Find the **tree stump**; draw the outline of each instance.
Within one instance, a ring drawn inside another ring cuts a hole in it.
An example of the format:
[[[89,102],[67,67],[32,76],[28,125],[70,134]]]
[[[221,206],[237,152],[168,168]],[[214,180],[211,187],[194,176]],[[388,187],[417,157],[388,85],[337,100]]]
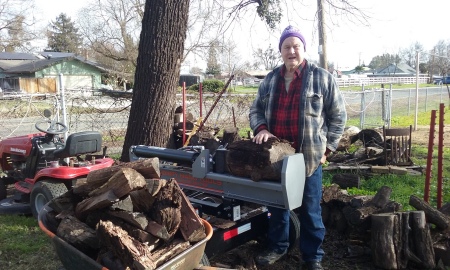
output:
[[[393,234],[397,231],[396,227],[398,223],[398,219],[396,215],[392,214],[373,214],[372,217],[371,238],[372,260],[375,266],[379,267],[383,269],[398,269],[397,258],[397,254],[395,248],[396,245],[395,240],[397,236]]]
[[[260,181],[261,179],[277,181],[281,181],[281,171],[284,157],[290,155],[295,154],[295,149],[286,141],[273,137],[268,139],[268,141],[258,145],[250,140],[242,140],[233,142],[227,147],[229,151],[228,151],[226,159],[228,168],[231,174],[237,176],[250,178],[254,181]]]
[[[355,174],[345,173],[340,173],[342,174],[337,174],[333,175],[332,179],[332,183],[339,185],[339,187],[343,188],[343,189],[355,187],[358,188],[360,187],[360,179],[359,175]]]

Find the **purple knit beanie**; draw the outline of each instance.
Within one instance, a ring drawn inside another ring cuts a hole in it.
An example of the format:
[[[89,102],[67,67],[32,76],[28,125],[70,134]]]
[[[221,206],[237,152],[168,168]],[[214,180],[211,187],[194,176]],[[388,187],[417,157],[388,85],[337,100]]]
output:
[[[306,51],[306,44],[305,39],[298,29],[290,25],[284,29],[280,38],[279,46],[279,50],[281,53],[281,47],[284,40],[289,37],[295,37],[299,38],[302,42],[304,46],[304,50]]]

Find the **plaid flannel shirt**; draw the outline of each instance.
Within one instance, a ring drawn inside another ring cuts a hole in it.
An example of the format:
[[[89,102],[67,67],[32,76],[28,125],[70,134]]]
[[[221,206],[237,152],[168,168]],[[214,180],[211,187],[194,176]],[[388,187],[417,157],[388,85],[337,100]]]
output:
[[[341,136],[344,130],[347,116],[343,99],[336,82],[334,78],[330,73],[314,64],[305,63],[301,86],[301,95],[299,108],[298,127],[298,146],[296,151],[303,153],[305,160],[306,172],[306,176],[310,176],[317,168],[320,164],[320,161],[327,148],[332,151],[336,150]],[[274,103],[279,101],[275,99],[278,83],[281,77],[281,70],[282,66],[276,68],[267,75],[259,87],[257,95],[250,109],[249,117],[251,129],[256,133],[265,128],[272,132],[272,122]]]

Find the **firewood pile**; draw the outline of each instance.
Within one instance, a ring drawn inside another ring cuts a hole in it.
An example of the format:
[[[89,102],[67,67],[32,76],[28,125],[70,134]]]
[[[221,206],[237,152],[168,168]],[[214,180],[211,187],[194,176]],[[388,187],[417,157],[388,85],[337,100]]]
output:
[[[401,211],[402,205],[390,200],[391,188],[382,186],[374,196],[354,196],[348,195],[347,190],[341,189],[337,183],[323,189],[322,215],[326,227],[348,237],[349,250],[354,252],[348,256],[361,256],[370,252],[374,265],[381,269],[434,269],[438,266],[450,266],[450,203],[438,210],[432,207],[427,203],[412,194],[408,203],[418,211]]]
[[[160,179],[159,164],[158,158],[151,158],[128,163],[124,163],[89,173],[87,178],[78,180],[74,188],[63,195],[51,201],[49,205],[54,211],[52,217],[48,217],[55,228],[56,235],[90,257],[103,265],[113,265],[115,269],[155,269],[189,248],[195,243],[205,239],[206,234],[204,221],[199,218],[189,201],[182,191],[175,179],[166,180]]]

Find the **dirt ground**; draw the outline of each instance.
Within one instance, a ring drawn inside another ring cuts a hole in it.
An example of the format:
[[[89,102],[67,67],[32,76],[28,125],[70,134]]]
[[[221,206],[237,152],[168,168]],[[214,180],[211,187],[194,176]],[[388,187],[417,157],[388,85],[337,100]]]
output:
[[[358,249],[358,245],[349,245],[349,241],[339,234],[333,231],[328,230],[323,245],[325,255],[322,264],[325,270],[345,270],[349,269],[356,270],[362,269],[366,270],[377,269],[372,262],[370,252],[363,244],[359,246],[360,250],[351,250]],[[281,260],[270,266],[263,267],[256,265],[254,259],[258,253],[262,251],[264,247],[259,243],[255,241],[251,241],[246,244],[228,252],[210,259],[211,266],[243,270],[282,270],[301,269],[302,261],[299,249],[295,247],[291,250]],[[420,126],[412,133],[412,143],[418,145],[427,146],[429,142],[429,126]],[[444,127],[444,143],[450,144],[450,126]],[[436,126],[434,145],[438,146],[438,126]]]

